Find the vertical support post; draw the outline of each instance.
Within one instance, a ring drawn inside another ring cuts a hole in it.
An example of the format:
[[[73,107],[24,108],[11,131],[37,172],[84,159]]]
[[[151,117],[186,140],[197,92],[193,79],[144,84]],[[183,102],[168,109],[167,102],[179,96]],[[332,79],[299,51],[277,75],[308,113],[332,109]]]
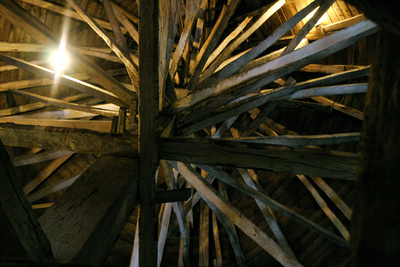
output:
[[[158,24],[159,5],[158,0],[140,0],[139,19],[140,19],[139,32],[139,116],[139,148],[140,170],[139,182],[141,206],[139,237],[139,266],[157,266],[157,241],[158,237],[157,216],[155,212],[155,174],[158,164],[158,129],[156,121],[158,114],[159,81],[158,68],[159,61],[158,42],[159,29]]]

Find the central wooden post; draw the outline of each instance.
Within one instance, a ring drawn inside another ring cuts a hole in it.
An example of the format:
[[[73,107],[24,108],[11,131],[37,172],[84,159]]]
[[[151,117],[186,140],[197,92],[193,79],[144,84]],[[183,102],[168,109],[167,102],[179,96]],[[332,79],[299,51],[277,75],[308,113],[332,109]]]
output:
[[[139,266],[157,266],[157,236],[158,238],[157,217],[155,211],[155,173],[158,166],[158,129],[156,121],[158,114],[158,94],[159,90],[158,73],[159,56],[158,47],[158,21],[159,7],[158,0],[140,0],[140,9],[139,13],[140,19],[139,34],[140,38],[139,53],[139,115],[139,157],[140,161],[139,192],[141,204],[141,210],[139,222]]]

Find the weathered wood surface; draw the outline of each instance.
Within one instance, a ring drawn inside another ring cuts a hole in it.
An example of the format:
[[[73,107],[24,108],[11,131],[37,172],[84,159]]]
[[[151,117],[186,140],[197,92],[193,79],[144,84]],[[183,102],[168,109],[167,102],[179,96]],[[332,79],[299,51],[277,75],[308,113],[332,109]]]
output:
[[[177,164],[178,170],[189,182],[194,187],[214,205],[225,214],[225,216],[241,229],[246,234],[284,266],[302,266],[300,263],[288,254],[276,243],[271,239],[231,204],[226,199],[219,196],[217,191],[208,183],[189,165],[178,162]]]
[[[67,102],[60,100],[44,96],[29,92],[25,91],[25,92],[14,90],[9,90],[11,93],[19,95],[48,104],[62,108],[76,110],[89,113],[96,114],[108,117],[118,116],[118,113],[114,111],[83,105],[72,103]]]
[[[17,259],[28,260],[35,262],[47,262],[53,259],[50,243],[46,236],[43,232],[36,216],[25,196],[18,182],[14,173],[14,169],[6,151],[1,141],[0,142],[0,221],[1,225],[0,234],[0,261]]]
[[[338,144],[346,142],[358,142],[360,138],[360,133],[345,133],[343,134],[321,135],[298,136],[288,135],[261,137],[251,137],[229,138],[221,138],[215,140],[223,140],[235,142],[251,143],[266,144],[272,145],[295,146],[329,145]]]
[[[281,148],[257,146],[247,146],[225,141],[215,141],[207,139],[167,138],[160,139],[160,158],[171,160],[177,160],[192,163],[233,166],[242,168],[267,169],[279,172],[287,172],[299,174],[318,176],[350,180],[354,180],[356,161],[356,155],[354,154],[334,151],[326,152],[316,149],[302,148]]]
[[[159,11],[159,0],[140,0],[140,6],[139,15],[140,19],[139,32],[140,41],[139,52],[139,89],[138,93],[139,99],[139,157],[140,163],[139,182],[140,198],[141,204],[139,236],[139,267],[148,266],[153,267],[157,266],[157,242],[158,232],[155,202],[155,183],[156,171],[159,165],[158,150],[158,123],[157,119],[159,112],[159,51],[158,47],[159,43],[159,23],[158,19]]]
[[[272,199],[258,191],[240,182],[217,167],[210,166],[198,164],[196,165],[210,174],[214,176],[221,181],[248,195],[265,204],[275,210],[279,212],[283,215],[300,223],[321,235],[330,240],[346,248],[350,248],[350,244],[345,240],[339,237],[333,233],[325,229],[301,215],[287,208],[281,204]]]
[[[399,244],[400,228],[400,217],[397,211],[400,209],[400,204],[398,190],[400,186],[398,175],[400,168],[400,143],[398,137],[400,133],[400,128],[398,124],[400,117],[399,101],[400,97],[399,79],[400,65],[400,56],[395,50],[400,44],[400,37],[391,33],[387,28],[383,27],[377,38],[376,48],[371,70],[370,83],[366,97],[366,105],[364,109],[365,114],[359,149],[359,158],[357,170],[354,213],[352,217],[351,230],[351,239],[353,250],[353,266],[371,266],[375,265],[396,266],[400,264]]]
[[[127,133],[120,135],[114,135],[85,130],[79,130],[66,128],[52,127],[44,127],[25,125],[17,125],[9,123],[4,124],[0,124],[0,137],[5,145],[20,147],[35,148],[37,147],[54,150],[64,150],[73,151],[79,153],[106,154],[125,151],[138,151],[138,140],[137,136]]]
[[[218,102],[218,107],[245,94],[255,90],[287,74],[344,48],[363,38],[376,32],[378,28],[376,24],[370,21],[366,20],[315,42],[302,48],[277,59],[267,63],[260,67],[236,75],[222,81],[216,85],[205,88],[201,91],[197,91],[177,101],[171,107],[170,112],[174,114],[187,110],[207,99],[213,98],[213,102]],[[263,77],[253,82],[254,79],[260,78],[261,75]]]
[[[136,159],[110,155],[100,158],[82,174],[80,178],[50,207],[40,219],[43,230],[50,240],[55,258],[60,262],[65,263],[71,262],[98,266],[103,262],[134,208],[137,196],[138,164]]]
[[[74,153],[70,151],[47,151],[42,153],[31,155],[24,155],[13,158],[12,161],[14,167],[23,166],[24,166],[54,159],[67,155]]]

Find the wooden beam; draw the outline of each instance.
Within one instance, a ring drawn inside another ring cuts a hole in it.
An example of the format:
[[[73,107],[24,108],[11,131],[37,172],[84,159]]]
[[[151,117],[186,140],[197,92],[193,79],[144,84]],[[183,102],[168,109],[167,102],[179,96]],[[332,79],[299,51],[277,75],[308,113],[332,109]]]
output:
[[[253,91],[271,82],[312,62],[325,57],[348,46],[361,39],[377,31],[377,25],[370,21],[366,20],[315,42],[302,48],[277,59],[267,63],[262,66],[237,75],[227,79],[219,83],[215,86],[207,87],[200,91],[195,92],[175,102],[170,109],[170,113],[175,114],[182,112],[208,99],[213,98],[213,101],[218,103],[217,108],[243,95]],[[229,91],[229,97],[226,96]],[[248,86],[246,83],[250,83]]]
[[[349,232],[346,228],[328,206],[327,204],[322,198],[314,187],[307,178],[303,175],[296,175],[303,184],[312,195],[316,201],[323,211],[335,226],[342,235],[347,241],[350,241],[350,236]]]
[[[231,63],[211,76],[210,80],[206,83],[215,83],[227,78],[234,74],[251,61],[256,58],[278,40],[291,29],[314,9],[315,9],[322,0],[317,0],[312,2],[306,7],[297,13],[291,18],[272,33],[269,37],[264,40],[259,44]]]
[[[122,230],[135,205],[137,189],[138,163],[136,159],[109,155],[100,158],[82,174],[80,178],[41,216],[40,222],[52,245],[54,255],[57,261],[64,263],[71,262],[82,264],[99,265],[104,261],[118,236]]]
[[[271,239],[231,204],[225,199],[219,196],[217,191],[208,183],[189,165],[178,162],[178,170],[203,196],[226,215],[228,219],[232,221],[236,225],[247,235],[284,266],[303,266],[283,250]]]
[[[36,216],[32,208],[26,198],[16,178],[12,164],[4,147],[0,140],[0,222],[2,226],[0,230],[0,258],[4,260],[23,259],[35,262],[48,262],[53,260],[52,251],[49,240],[43,232]]]
[[[23,125],[45,126],[56,127],[69,128],[80,129],[84,129],[101,132],[105,133],[109,133],[111,129],[111,121],[93,121],[73,120],[69,120],[47,119],[38,119],[22,118],[4,117],[0,119],[0,124],[7,123],[11,123]]]
[[[215,213],[212,213],[212,222],[213,232],[214,242],[216,253],[216,259],[214,259],[214,266],[219,267],[223,267],[222,253],[221,248],[221,244],[219,236],[219,231],[217,219]]]
[[[159,232],[158,247],[157,251],[158,253],[157,262],[157,266],[160,267],[161,265],[165,244],[167,238],[167,234],[171,216],[172,207],[172,203],[167,203],[165,206],[162,219],[160,233]]]
[[[159,53],[158,44],[159,24],[158,20],[159,10],[159,0],[139,0],[140,5],[139,14],[140,19],[139,32],[140,41],[139,50],[139,114],[139,158],[140,162],[139,183],[141,207],[139,237],[139,266],[146,266],[155,267],[157,264],[157,238],[158,234],[157,219],[155,212],[155,174],[159,164],[158,149],[158,128],[157,119],[159,111]]]
[[[263,169],[267,169],[279,172],[285,172],[326,177],[350,180],[354,180],[356,160],[356,154],[333,151],[327,152],[318,149],[302,148],[282,148],[258,146],[254,146],[248,147],[243,145],[225,141],[216,141],[208,139],[168,138],[164,138],[160,140],[160,148],[159,152],[160,158],[171,160],[177,160],[190,163],[233,166],[242,168]]]
[[[78,13],[68,8],[58,5],[52,3],[47,1],[37,0],[24,0],[22,1],[48,10],[61,15],[73,18],[77,20],[84,21]],[[113,30],[109,22],[100,20],[99,19],[95,19],[98,24],[102,27],[109,30]],[[126,33],[126,29],[122,28],[121,30],[125,33]]]
[[[81,176],[81,173],[72,176],[64,179],[60,181],[53,185],[47,187],[41,190],[27,196],[28,201],[31,203],[35,201],[62,190],[72,185],[76,180],[78,178]]]
[[[324,97],[320,96],[318,97],[312,97],[312,99],[322,104],[327,105],[336,110],[345,114],[349,115],[362,121],[364,118],[364,114],[363,112],[350,107],[346,106]]]
[[[202,47],[197,57],[196,62],[195,70],[187,86],[188,89],[191,90],[196,86],[201,73],[206,63],[208,58],[211,54],[219,40],[223,32],[227,26],[230,18],[232,16],[240,2],[240,0],[232,0],[228,5],[225,13],[220,15],[220,22],[215,25],[213,31],[207,39],[207,40]]]
[[[369,66],[362,69],[346,71],[341,73],[333,74],[318,78],[313,79],[295,84],[297,85],[285,86],[271,90],[264,90],[257,94],[251,95],[226,106],[214,115],[205,119],[217,106],[213,105],[204,107],[184,116],[177,120],[176,124],[182,135],[186,135],[209,126],[228,119],[235,116],[271,101],[281,98],[288,98],[297,91],[311,87],[324,86],[356,78],[363,77],[369,74]],[[188,125],[200,119],[201,118],[205,118],[204,120],[190,125]]]
[[[236,142],[251,143],[255,143],[273,145],[294,146],[298,146],[329,145],[338,144],[346,142],[358,142],[360,138],[360,133],[342,133],[344,134],[320,135],[313,135],[295,136],[291,135],[269,136],[255,137],[225,138],[215,139],[218,140],[224,140]]]
[[[272,199],[258,191],[240,182],[223,171],[216,167],[196,164],[201,168],[218,179],[224,182],[238,190],[262,202],[273,209],[279,212],[283,215],[300,223],[328,239],[346,248],[350,248],[350,244],[345,240],[339,237],[333,233],[325,229],[301,215],[287,208],[281,204]]]
[[[306,66],[299,69],[299,71],[308,72],[315,72],[320,73],[331,74],[338,73],[351,70],[361,69],[365,68],[365,66],[353,65],[330,65],[314,64],[310,64]]]
[[[117,136],[109,134],[95,132],[87,130],[80,130],[55,127],[45,127],[26,125],[17,125],[9,123],[4,124],[0,124],[0,137],[5,145],[20,147],[34,148],[38,147],[53,150],[65,150],[77,152],[77,153],[106,154],[117,152],[130,151],[138,151],[138,140],[137,136],[126,133]]]
[[[199,234],[199,266],[209,267],[209,254],[210,250],[209,243],[209,236],[210,238],[209,230],[210,214],[209,210],[210,210],[209,206],[203,201],[200,202]]]
[[[222,62],[226,60],[236,49],[242,43],[252,34],[265,23],[266,20],[268,19],[278,10],[285,4],[286,0],[279,0],[270,6],[260,17],[237,38],[225,49],[203,74],[198,81],[200,83],[212,75]]]
[[[74,153],[70,151],[48,151],[42,153],[31,155],[24,155],[13,158],[12,162],[14,166],[15,167],[24,166],[37,163],[55,159],[64,156]]]
[[[24,190],[25,195],[27,195],[31,192],[45,180],[52,174],[63,164],[74,154],[68,154],[64,156],[57,159],[53,160],[46,166],[29,182],[23,187],[23,192]]]
[[[5,0],[0,3],[0,14],[18,27],[22,29],[41,43],[46,44],[58,45],[60,42],[59,36],[52,32],[51,29],[38,19],[11,0]],[[129,90],[98,66],[85,57],[79,54],[72,48],[66,48],[67,52],[72,59],[72,61],[75,67],[83,72],[88,74],[93,80],[101,85],[119,98],[129,106],[137,97],[135,93]],[[70,47],[68,43],[66,47]]]
[[[39,95],[31,92],[14,90],[10,90],[8,91],[14,94],[19,95],[47,104],[67,109],[77,110],[83,112],[95,114],[103,116],[108,117],[118,116],[118,112],[113,111],[105,109],[97,108],[95,107],[71,103],[53,98]]]

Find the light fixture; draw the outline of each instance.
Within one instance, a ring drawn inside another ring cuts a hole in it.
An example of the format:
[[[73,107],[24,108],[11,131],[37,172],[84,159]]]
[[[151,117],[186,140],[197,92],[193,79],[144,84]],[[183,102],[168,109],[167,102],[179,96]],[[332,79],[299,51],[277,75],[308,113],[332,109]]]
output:
[[[65,47],[61,46],[60,46],[59,50],[54,54],[52,58],[52,62],[55,68],[55,72],[59,74],[63,72],[65,69],[68,63],[68,58],[65,49]]]

